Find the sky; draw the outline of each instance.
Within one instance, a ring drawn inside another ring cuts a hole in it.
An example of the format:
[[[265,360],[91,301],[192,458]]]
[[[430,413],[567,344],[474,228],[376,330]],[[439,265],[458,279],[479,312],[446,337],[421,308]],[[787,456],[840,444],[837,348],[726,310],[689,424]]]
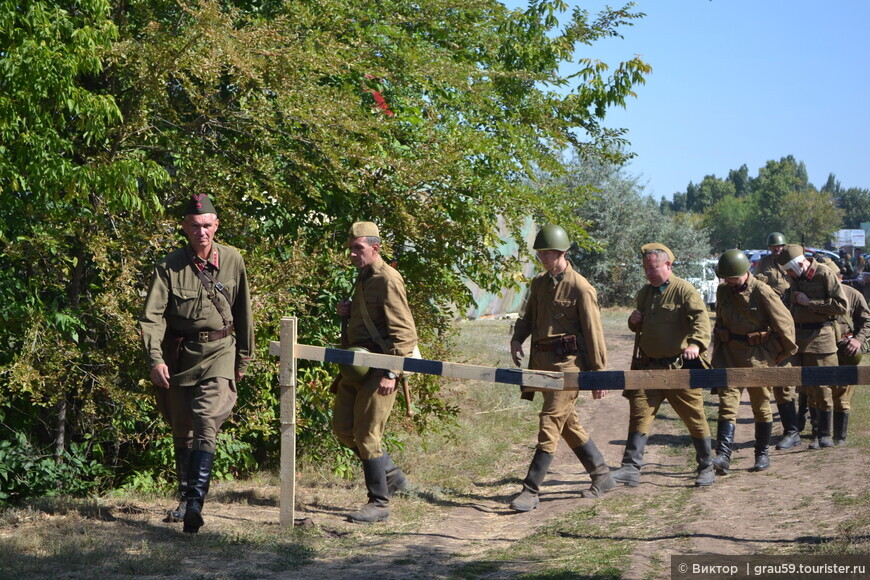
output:
[[[628,174],[638,176],[648,196],[671,199],[674,192],[684,192],[690,182],[700,183],[707,174],[726,179],[729,171],[747,165],[751,178],[769,161],[792,155],[806,166],[810,182],[820,189],[832,172],[843,187],[870,188],[870,33],[870,0],[636,0],[636,10],[647,15],[621,30],[624,38],[609,39],[578,48],[577,56],[602,60],[613,68],[636,54],[653,67],[645,85],[636,86],[637,99],[628,99],[626,109],[614,108],[608,112],[604,125],[628,129],[629,150],[637,154],[627,167]],[[624,5],[619,1],[567,1],[595,14],[607,4],[616,7]],[[508,7],[525,7],[525,0],[505,0]]]

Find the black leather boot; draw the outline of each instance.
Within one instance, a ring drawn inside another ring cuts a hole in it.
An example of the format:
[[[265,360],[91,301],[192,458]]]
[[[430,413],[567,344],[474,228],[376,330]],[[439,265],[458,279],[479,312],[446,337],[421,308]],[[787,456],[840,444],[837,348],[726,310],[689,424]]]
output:
[[[393,497],[395,493],[406,489],[408,484],[406,476],[403,472],[393,461],[390,455],[384,451],[383,454],[386,458],[385,463],[385,469],[387,482],[388,494],[389,497]]]
[[[783,435],[776,447],[777,450],[783,450],[801,445],[800,435],[797,428],[797,415],[793,401],[786,403],[777,405],[783,429]]]
[[[640,470],[643,464],[643,458],[647,439],[647,435],[637,432],[629,432],[623,457],[621,467],[612,472],[612,476],[616,482],[635,487],[639,485],[639,480]]]
[[[806,394],[799,394],[798,400],[797,421],[797,429],[799,433],[802,433],[805,428],[808,409],[808,398]]]
[[[825,411],[817,410],[818,430],[818,435],[819,447],[822,448],[833,447],[834,443],[831,437],[831,430],[833,410],[827,410]]]
[[[719,421],[717,431],[716,457],[711,460],[717,475],[727,475],[729,471],[735,431],[735,423],[728,421]]]
[[[808,446],[809,449],[819,449],[818,430],[818,410],[815,408],[810,408],[809,411],[811,426],[811,441]]]
[[[510,505],[510,508],[516,511],[525,512],[535,509],[539,504],[539,489],[547,473],[554,456],[555,455],[538,449],[536,449],[526,477],[523,482],[523,489],[513,500]]]
[[[760,471],[765,470],[770,467],[769,454],[769,446],[771,438],[772,428],[773,422],[766,422],[762,423],[755,423],[755,463],[751,471]]]
[[[365,483],[368,494],[368,503],[359,510],[348,515],[348,520],[354,523],[363,523],[368,524],[381,521],[386,521],[389,517],[389,496],[386,473],[387,455],[382,453],[380,457],[362,460]]]
[[[695,482],[695,486],[711,486],[715,481],[715,476],[710,438],[691,438],[696,451],[696,459],[698,463],[697,474]]]
[[[605,462],[603,457],[591,438],[587,443],[573,450],[586,471],[590,474],[592,480],[591,487],[587,490],[581,491],[581,497],[586,498],[596,498],[611,490],[615,485],[615,481],[612,476],[609,468]]]
[[[188,533],[198,533],[199,528],[205,524],[202,515],[202,511],[205,498],[209,490],[214,457],[214,453],[200,450],[192,450],[190,458],[188,477],[188,488],[185,496],[186,502],[186,509],[183,519],[184,525],[183,532]]]
[[[833,439],[836,446],[846,445],[846,438],[848,427],[848,423],[849,413],[844,411],[836,412],[833,412]]]
[[[192,449],[185,446],[185,447],[175,447],[176,470],[178,481],[179,506],[174,510],[167,510],[167,515],[163,522],[174,523],[183,522],[186,509],[186,494],[188,487],[188,474]]]

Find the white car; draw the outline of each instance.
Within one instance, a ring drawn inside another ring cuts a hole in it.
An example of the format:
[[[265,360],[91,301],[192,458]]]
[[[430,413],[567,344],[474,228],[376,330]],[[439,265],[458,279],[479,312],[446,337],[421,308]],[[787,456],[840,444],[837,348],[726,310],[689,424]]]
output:
[[[716,302],[716,294],[720,279],[715,275],[715,270],[718,264],[718,260],[714,259],[706,259],[699,262],[681,264],[681,276],[692,284],[698,291],[707,306],[711,310],[715,310]]]

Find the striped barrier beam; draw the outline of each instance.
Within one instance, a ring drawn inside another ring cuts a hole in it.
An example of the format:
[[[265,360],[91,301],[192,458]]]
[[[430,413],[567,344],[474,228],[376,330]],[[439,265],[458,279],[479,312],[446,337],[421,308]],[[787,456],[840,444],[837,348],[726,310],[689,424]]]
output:
[[[688,388],[761,387],[860,385],[870,384],[870,366],[821,366],[817,367],[762,367],[685,370],[643,370],[564,373],[565,389],[594,390],[680,389]]]
[[[295,348],[295,358],[325,362],[385,369],[401,369],[405,372],[427,374],[462,379],[501,383],[526,387],[533,390],[550,391],[565,390],[564,374],[560,372],[541,371],[517,368],[499,368],[438,361],[366,352],[352,351],[340,349],[297,344]],[[270,345],[270,355],[281,355],[280,342],[272,341]]]

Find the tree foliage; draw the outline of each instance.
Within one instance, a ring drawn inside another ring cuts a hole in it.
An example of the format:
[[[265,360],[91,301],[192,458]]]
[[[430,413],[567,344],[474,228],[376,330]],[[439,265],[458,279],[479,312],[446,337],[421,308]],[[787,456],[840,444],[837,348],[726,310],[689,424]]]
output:
[[[4,439],[24,430],[42,445],[53,443],[58,462],[75,441],[77,454],[113,465],[117,479],[138,486],[144,462],[165,465],[164,429],[155,412],[141,359],[135,322],[154,261],[181,243],[175,209],[191,192],[212,194],[221,216],[219,238],[244,250],[254,290],[259,359],[240,386],[238,410],[225,429],[226,444],[217,469],[224,475],[274,461],[278,436],[275,362],[267,354],[282,315],[300,316],[300,342],[334,344],[338,335],[334,304],[349,293],[353,275],[344,258],[345,233],[353,220],[374,219],[382,228],[388,251],[405,277],[427,356],[444,357],[439,336],[448,330],[451,311],[470,302],[466,279],[494,292],[516,282],[517,259],[499,255],[499,217],[516,237],[525,217],[570,211],[570,198],[533,193],[538,172],[560,175],[565,147],[619,162],[624,132],[602,124],[607,106],[622,106],[650,69],[636,57],[611,69],[577,50],[614,35],[639,16],[630,5],[591,16],[560,1],[532,0],[526,10],[508,10],[498,2],[301,0],[159,0],[0,1],[0,189],[2,353]],[[300,371],[300,450],[327,457],[336,447],[328,432],[328,370],[304,364]],[[405,428],[436,429],[456,412],[440,395],[437,380],[419,380],[417,423]],[[581,64],[570,78],[559,71],[567,60]]]

